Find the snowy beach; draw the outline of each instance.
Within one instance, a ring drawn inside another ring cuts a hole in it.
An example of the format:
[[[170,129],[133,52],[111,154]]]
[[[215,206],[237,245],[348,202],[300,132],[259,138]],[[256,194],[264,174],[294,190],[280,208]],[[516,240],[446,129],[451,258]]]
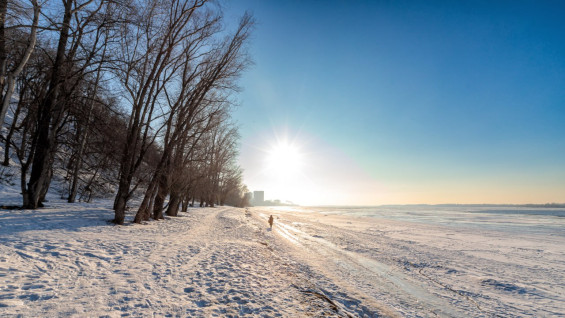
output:
[[[0,210],[0,317],[171,317],[250,316],[289,317],[338,315],[378,316],[377,311],[387,312],[375,304],[344,293],[331,281],[315,272],[306,264],[298,262],[291,258],[284,238],[268,228],[267,224],[255,212],[247,213],[242,209],[224,207],[193,209],[177,218],[140,225],[117,226],[106,223],[113,216],[107,201],[105,205],[91,205],[52,203],[49,208],[38,210]]]
[[[194,208],[176,218],[140,225],[113,226],[107,223],[113,214],[107,204],[70,204],[53,202],[49,208],[38,210],[0,210],[0,317],[68,317],[112,317],[261,316],[276,317],[329,316],[480,317],[561,316],[565,314],[565,254],[562,247],[564,232],[556,227],[550,235],[535,233],[518,234],[509,232],[391,220],[378,217],[363,217],[315,212],[321,209],[256,207],[248,210],[228,207]],[[268,228],[267,217],[276,216],[273,231]]]

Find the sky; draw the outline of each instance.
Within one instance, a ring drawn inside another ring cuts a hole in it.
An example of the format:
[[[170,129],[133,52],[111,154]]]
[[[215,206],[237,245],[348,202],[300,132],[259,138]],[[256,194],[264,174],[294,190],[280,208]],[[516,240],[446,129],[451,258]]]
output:
[[[372,205],[391,204],[492,203],[509,204],[565,202],[565,18],[565,1],[295,1],[239,0],[224,3],[224,14],[227,21],[234,21],[247,10],[255,16],[256,26],[249,49],[255,64],[243,75],[234,117],[241,127],[240,165],[244,170],[244,183],[252,190],[264,190],[266,199],[288,200],[303,205]]]

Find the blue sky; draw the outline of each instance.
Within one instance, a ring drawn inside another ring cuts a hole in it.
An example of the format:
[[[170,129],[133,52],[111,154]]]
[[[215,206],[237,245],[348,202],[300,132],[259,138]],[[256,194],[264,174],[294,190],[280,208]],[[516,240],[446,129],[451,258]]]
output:
[[[226,19],[233,20],[247,10],[254,14],[257,24],[250,49],[255,64],[240,81],[244,90],[238,97],[241,104],[234,116],[241,125],[242,143],[240,162],[245,171],[245,181],[252,190],[266,190],[265,198],[289,200],[305,204],[490,203],[565,202],[565,18],[565,3],[558,1],[316,1],[258,1],[231,1],[225,4]],[[303,161],[299,177],[276,181],[265,169],[265,153],[285,140],[296,145]]]

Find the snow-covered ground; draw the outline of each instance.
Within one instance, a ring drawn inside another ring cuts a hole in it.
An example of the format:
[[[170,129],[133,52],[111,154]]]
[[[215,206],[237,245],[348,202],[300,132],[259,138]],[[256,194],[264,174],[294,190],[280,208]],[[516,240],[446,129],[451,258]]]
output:
[[[36,210],[0,210],[0,317],[158,317],[263,316],[267,317],[342,316],[382,317],[394,316],[417,317],[544,317],[565,315],[565,255],[563,232],[544,236],[536,232],[519,235],[510,232],[377,218],[322,214],[283,208],[194,208],[176,218],[139,225],[115,226],[107,222],[113,217],[110,200],[87,204],[69,204],[51,197],[47,208]],[[2,205],[11,202],[10,193],[0,189]],[[268,228],[267,221],[270,214],[276,216],[273,231]]]
[[[276,233],[295,245],[294,258],[306,263],[347,292],[352,291],[385,305],[403,316],[478,317],[565,317],[565,218],[553,215],[520,215],[521,211],[515,213],[469,213],[458,211],[420,211],[408,213],[397,212],[392,219],[381,217],[358,217],[330,212],[316,213],[325,209],[263,208],[258,214],[265,219],[270,213],[275,215]],[[407,221],[411,218],[418,221]]]
[[[98,204],[70,204],[50,199],[49,207],[38,210],[0,210],[0,317],[184,317],[189,316],[208,317],[212,316],[229,317],[248,315],[269,317],[338,316],[378,316],[377,311],[387,313],[375,303],[356,298],[354,294],[343,293],[335,283],[312,270],[308,264],[298,262],[291,258],[284,238],[267,228],[267,223],[260,218],[257,213],[235,208],[195,208],[177,218],[140,225],[115,226],[108,223],[112,216],[109,201]]]

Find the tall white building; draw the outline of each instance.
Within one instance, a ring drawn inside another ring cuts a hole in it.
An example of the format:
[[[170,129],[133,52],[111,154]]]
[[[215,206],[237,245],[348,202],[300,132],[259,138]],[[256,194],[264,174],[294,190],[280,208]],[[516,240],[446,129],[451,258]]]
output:
[[[254,191],[253,194],[253,205],[263,205],[264,203],[264,191]]]

